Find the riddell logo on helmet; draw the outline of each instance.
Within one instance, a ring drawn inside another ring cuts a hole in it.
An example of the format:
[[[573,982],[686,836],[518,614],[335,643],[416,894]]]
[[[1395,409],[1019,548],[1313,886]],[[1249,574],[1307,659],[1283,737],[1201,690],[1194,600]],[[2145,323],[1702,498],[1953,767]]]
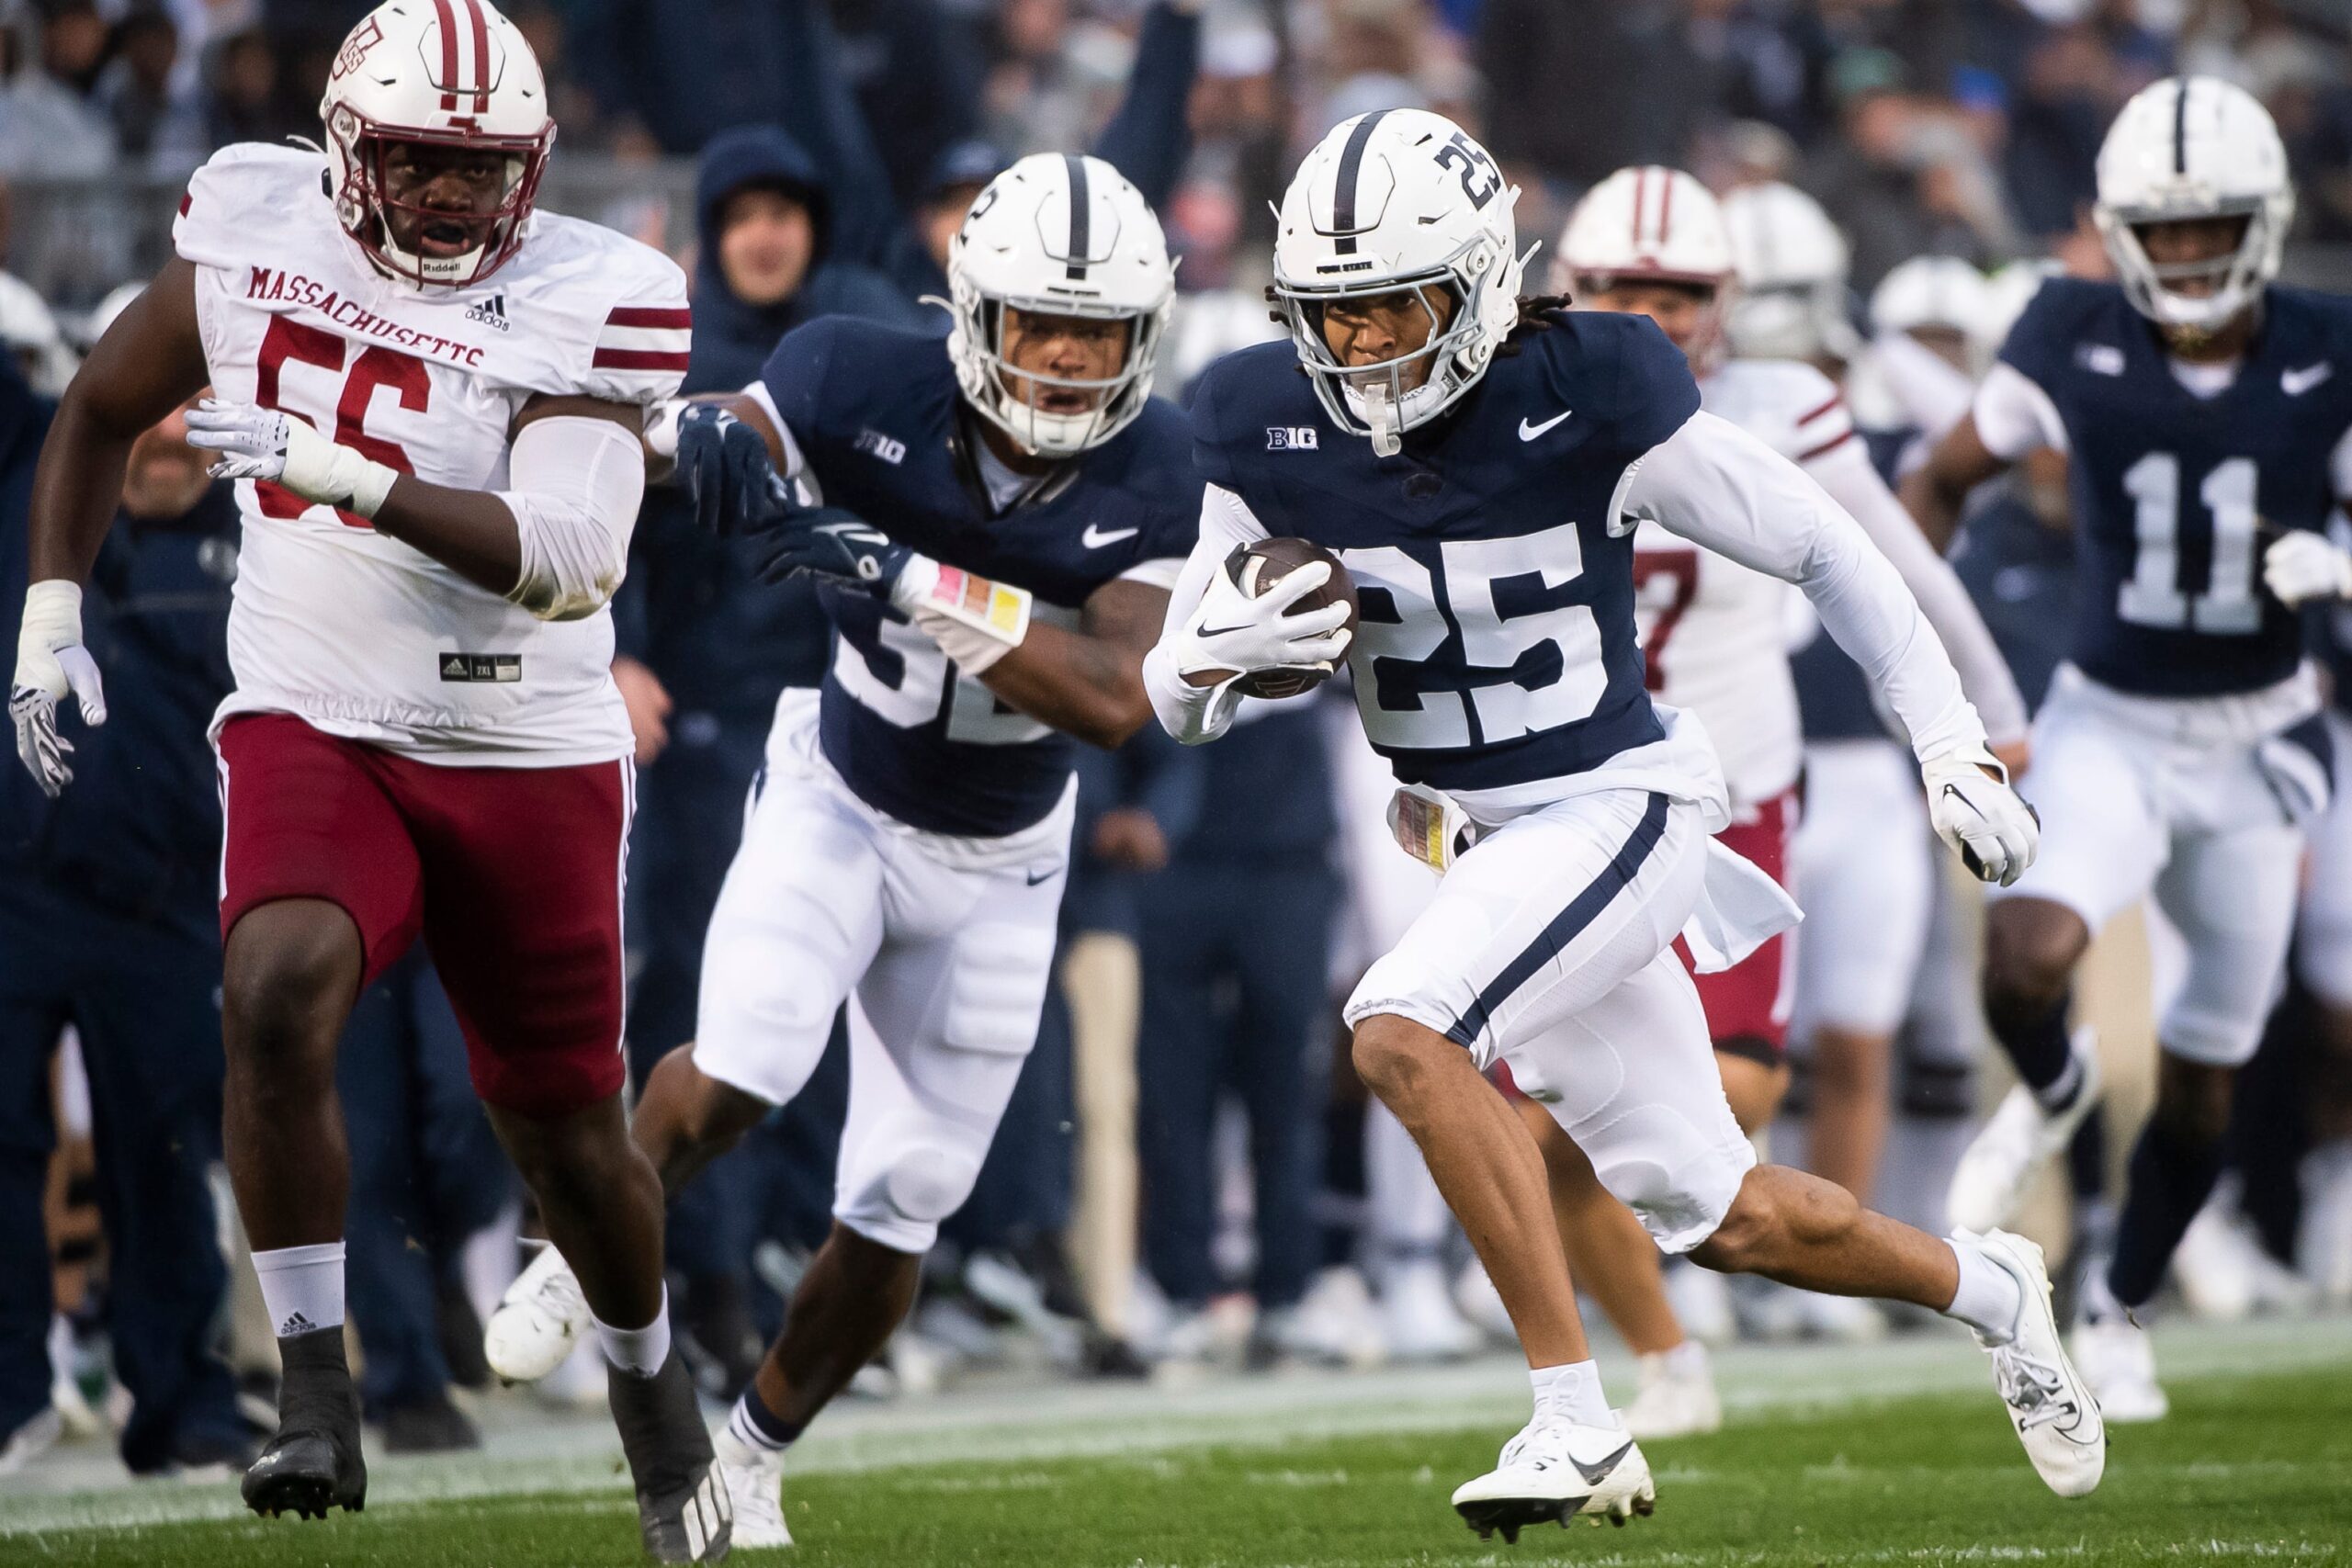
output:
[[[380,24],[370,16],[347,37],[333,65],[331,77],[338,80],[358,68],[369,51],[383,39]]]

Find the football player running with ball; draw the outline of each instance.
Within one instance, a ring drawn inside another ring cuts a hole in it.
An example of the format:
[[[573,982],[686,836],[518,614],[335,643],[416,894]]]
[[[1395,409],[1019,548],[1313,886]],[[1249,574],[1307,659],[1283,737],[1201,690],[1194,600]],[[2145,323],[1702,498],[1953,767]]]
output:
[[[623,1105],[621,891],[631,794],[631,728],[613,680],[609,611],[644,486],[643,421],[680,383],[690,340],[684,277],[664,256],[605,229],[531,209],[554,132],[539,69],[522,33],[483,0],[379,6],[344,42],[321,105],[329,148],[232,145],[194,175],[173,230],[176,256],[107,330],[63,400],[35,481],[29,587],[11,701],[20,754],[51,795],[70,780],[53,709],[70,688],[89,723],[104,715],[77,609],[136,434],[209,384],[188,425],[236,487],[244,526],[228,643],[237,684],[214,722],[226,822],[221,883],[226,1157],[284,1365],[277,1429],[243,1481],[255,1512],[316,1515],[365,1503],[358,1404],[343,1348],[346,1150],[334,1086],[335,1047],[356,995],[423,936],[465,1032],[475,1086],[558,1242],[579,1260],[582,1294],[613,1369],[610,1399],[635,1482],[646,1548],[665,1562],[713,1560],[728,1550],[727,1502],[664,1311],[661,1186],[628,1134]]]
[[[836,632],[834,660],[820,691],[784,694],[748,823],[707,934],[696,1042],[672,1052],[648,1078],[633,1134],[672,1191],[807,1083],[845,999],[850,1009],[851,1085],[831,1229],[790,1303],[785,1326],[718,1440],[741,1546],[790,1545],[778,1495],[786,1449],[887,1340],[912,1302],[923,1254],[969,1192],[1036,1032],[1050,976],[1075,808],[1074,740],[1114,748],[1151,717],[1140,671],[1196,531],[1201,494],[1182,412],[1148,394],[1174,281],[1159,223],[1135,187],[1100,159],[1048,153],[1023,158],[980,193],[950,250],[953,331],[946,339],[836,316],[789,333],[743,394],[682,412],[676,461],[707,525],[762,531],[770,577],[810,573]],[[526,1269],[486,1329],[491,1366],[514,1380],[546,1375],[585,1325],[567,1243]],[[772,490],[794,490],[778,516]]]
[[[1964,419],[1905,485],[1905,498],[1931,532],[1948,529],[1970,488],[2043,446],[2068,454],[2080,584],[2071,653],[2037,719],[2030,794],[2052,836],[2052,853],[1996,897],[1988,915],[1984,987],[1988,1021],[2021,1077],[1957,1168],[1949,1211],[1963,1225],[2004,1223],[2035,1169],[2064,1146],[2098,1098],[2095,1058],[2069,1042],[2071,977],[2094,935],[2109,919],[2151,891],[2188,947],[2186,977],[2161,1021],[2156,1106],[2134,1149],[2112,1259],[2086,1280],[2075,1351],[2112,1420],[2157,1420],[2167,1409],[2146,1336],[2133,1321],[2217,1178],[2236,1071],[2256,1050],[2288,953],[2307,828],[2328,804],[2327,734],[2296,607],[2352,593],[2352,557],[2324,532],[2352,483],[2352,306],[2273,283],[2294,206],[2282,144],[2267,111],[2243,89],[2218,79],[2187,76],[2153,83],[2124,107],[2098,154],[2097,218],[2119,282],[2046,281],[2016,324]]]
[[[1796,917],[1778,886],[1711,838],[1730,818],[1723,769],[1697,720],[1652,703],[1635,636],[1633,533],[1649,520],[1742,565],[1797,583],[1907,724],[1940,831],[1987,880],[2011,881],[2032,862],[2038,831],[1991,753],[1951,664],[1894,569],[1819,486],[1754,437],[1706,412],[1683,356],[1649,320],[1520,299],[1514,199],[1487,152],[1442,116],[1399,109],[1342,122],[1306,158],[1282,206],[1274,284],[1294,341],[1241,351],[1212,366],[1194,392],[1195,459],[1208,483],[1200,534],[1144,674],[1160,722],[1182,741],[1213,740],[1231,722],[1240,676],[1350,661],[1365,733],[1398,773],[1397,820],[1442,874],[1430,907],[1365,976],[1348,1004],[1355,1066],[1414,1135],[1508,1307],[1532,1370],[1534,1417],[1453,1504],[1482,1532],[1584,1514],[1623,1518],[1652,1507],[1650,1472],[1604,1398],[1574,1301],[1533,1139],[1481,1071],[1502,1060],[1666,1250],[1820,1291],[1910,1301],[1966,1322],[1991,1353],[2008,1416],[2042,1478],[2064,1495],[2089,1492],[2104,1468],[2104,1430],[2059,1341],[2039,1251],[2005,1234],[1938,1239],[1867,1211],[1833,1183],[1757,1161],[1725,1101],[1699,998],[1671,943],[1685,931],[1704,964],[1734,961]],[[1300,536],[1333,551],[1357,586],[1361,629],[1347,637],[1344,606],[1287,614],[1330,569],[1307,565],[1255,598],[1229,576],[1226,558],[1271,536]]]

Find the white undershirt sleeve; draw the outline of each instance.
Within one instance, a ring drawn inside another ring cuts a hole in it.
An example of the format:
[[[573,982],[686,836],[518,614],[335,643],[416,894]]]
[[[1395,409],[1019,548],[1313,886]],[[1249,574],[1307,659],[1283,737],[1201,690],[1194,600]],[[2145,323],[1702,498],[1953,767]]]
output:
[[[643,450],[638,433],[613,421],[582,414],[542,418],[526,425],[514,441],[509,462],[509,490],[496,492],[515,517],[521,560],[520,577],[507,597],[541,620],[559,621],[583,619],[604,607],[619,585],[626,570],[628,547],[646,484]]]
[[[2044,446],[2064,453],[2069,450],[2064,427],[2052,400],[2041,386],[2007,362],[1996,362],[1977,389],[1971,411],[1980,437],[1988,451],[2004,461],[2014,462]]]
[[[1212,687],[1193,686],[1178,671],[1167,641],[1189,624],[1221,564],[1236,547],[1269,537],[1268,532],[1238,494],[1213,484],[1205,487],[1198,541],[1172,586],[1161,641],[1144,658],[1143,677],[1154,711],[1164,729],[1182,743],[1193,744],[1217,738],[1229,727],[1240,698],[1230,683]]]
[[[1747,567],[1799,585],[1834,638],[1888,699],[1922,761],[1984,740],[1984,727],[1964,695],[1956,671],[1899,574],[1849,514],[1805,472],[1736,425],[1702,411],[1644,458],[1624,491],[1623,513],[1651,521]]]
[[[1934,548],[1872,467],[1860,442],[1848,442],[1804,465],[1804,471],[1860,525],[1863,532],[1894,568],[1960,673],[1962,687],[1981,716],[1989,739],[1997,745],[2024,739],[2029,723],[2024,703],[2003,657],[1954,570]]]

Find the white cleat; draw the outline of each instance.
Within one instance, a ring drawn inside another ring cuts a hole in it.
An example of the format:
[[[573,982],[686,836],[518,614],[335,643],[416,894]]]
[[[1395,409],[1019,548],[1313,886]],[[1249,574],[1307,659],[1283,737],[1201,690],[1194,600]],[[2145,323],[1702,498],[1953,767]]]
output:
[[[2152,1344],[2145,1331],[2123,1316],[2083,1321],[2072,1335],[2072,1351],[2107,1420],[2122,1425],[2158,1422],[2169,1413],[2169,1399],[2155,1378]]]
[[[787,1548],[795,1545],[784,1516],[781,1495],[783,1455],[761,1452],[741,1442],[722,1426],[713,1436],[716,1466],[733,1510],[731,1542],[734,1551]]]
[[[1664,1284],[1668,1303],[1686,1333],[1695,1340],[1710,1346],[1724,1346],[1738,1338],[1738,1324],[1730,1290],[1724,1275],[1680,1258],[1669,1260],[1664,1271]]]
[[[2017,1434],[2039,1475],[2060,1496],[2083,1496],[2097,1488],[2103,1474],[2107,1438],[2100,1401],[2067,1355],[2051,1305],[2051,1286],[2042,1253],[2035,1244],[2006,1232],[1993,1231],[1978,1237],[1958,1233],[1955,1243],[1976,1246],[1982,1255],[2011,1273],[2020,1286],[2021,1303],[2015,1335],[2007,1344],[1991,1344],[1976,1337],[1993,1361],[1996,1384]]]
[[[549,1375],[571,1355],[594,1323],[574,1274],[552,1245],[547,1246],[508,1288],[484,1329],[484,1355],[492,1371],[509,1383],[535,1382]]]
[[[2083,1071],[2081,1087],[2072,1105],[2055,1116],[2044,1111],[2030,1089],[2021,1084],[2013,1087],[1960,1158],[1949,1190],[1946,1210],[1953,1227],[1981,1235],[2008,1223],[2014,1216],[2032,1179],[2051,1159],[2064,1151],[2086,1117],[2095,1109],[2102,1088],[2088,1030],[2076,1031],[2072,1050]]]
[[[1289,1359],[1361,1371],[1377,1366],[1386,1359],[1387,1347],[1374,1302],[1359,1270],[1342,1264],[1322,1269],[1305,1296],[1292,1307],[1261,1310],[1253,1333],[1252,1356],[1261,1359]]]
[[[1639,1392],[1621,1414],[1626,1432],[1638,1440],[1645,1441],[1713,1433],[1723,1427],[1723,1411],[1706,1348],[1694,1338],[1669,1351],[1638,1357]]]
[[[1873,1343],[1886,1338],[1891,1331],[1885,1313],[1873,1302],[1860,1298],[1800,1292],[1797,1301],[1798,1316],[1808,1337],[1842,1344]]]
[[[1520,1530],[1530,1524],[1557,1522],[1564,1527],[1578,1514],[1621,1526],[1631,1517],[1653,1513],[1656,1491],[1648,1466],[1634,1438],[1621,1427],[1600,1427],[1576,1425],[1563,1417],[1541,1413],[1502,1449],[1496,1469],[1456,1488],[1452,1505],[1482,1540],[1499,1530],[1507,1543],[1515,1543]]]
[[[1456,1308],[1442,1267],[1433,1259],[1422,1258],[1395,1265],[1387,1271],[1379,1303],[1382,1331],[1392,1359],[1408,1362],[1437,1362],[1457,1360],[1476,1352],[1484,1342],[1481,1334]]]

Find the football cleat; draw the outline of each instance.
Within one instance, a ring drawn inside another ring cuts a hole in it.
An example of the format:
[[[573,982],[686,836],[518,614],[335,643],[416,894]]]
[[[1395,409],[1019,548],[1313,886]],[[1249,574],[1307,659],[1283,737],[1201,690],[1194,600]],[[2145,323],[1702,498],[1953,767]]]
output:
[[[1621,1526],[1631,1517],[1653,1513],[1656,1489],[1647,1465],[1634,1438],[1621,1427],[1601,1427],[1576,1425],[1561,1416],[1542,1412],[1502,1448],[1496,1470],[1460,1485],[1452,1495],[1453,1506],[1483,1540],[1499,1530],[1507,1543],[1515,1543],[1521,1528],[1554,1521],[1564,1526],[1579,1514]]]
[[[368,1475],[362,1455],[359,1402],[344,1353],[341,1326],[313,1330],[279,1340],[283,1367],[277,1429],[245,1472],[241,1487],[243,1502],[256,1514],[273,1517],[290,1512],[306,1518],[324,1519],[333,1506],[356,1512],[364,1509]]]
[[[535,1382],[549,1375],[572,1353],[593,1325],[593,1316],[573,1272],[550,1243],[509,1286],[484,1329],[483,1352],[491,1370],[508,1383]]]
[[[1723,1426],[1723,1409],[1705,1347],[1694,1338],[1668,1352],[1641,1355],[1637,1363],[1639,1387],[1635,1396],[1621,1414],[1628,1435],[1644,1441],[1712,1433]]]
[[[781,1497],[783,1455],[752,1449],[723,1427],[713,1438],[718,1470],[733,1514],[731,1546],[737,1550],[784,1548],[794,1545],[783,1511]]]
[[[2108,1421],[2132,1425],[2160,1421],[2169,1413],[2168,1397],[2155,1378],[2152,1343],[2145,1331],[2123,1316],[2088,1318],[2076,1327],[2072,1337],[2072,1350]]]
[[[1978,1237],[1962,1232],[1953,1238],[1957,1245],[1971,1246],[2018,1280],[2021,1298],[2016,1331],[2006,1343],[1990,1343],[1980,1334],[1975,1337],[1993,1361],[1996,1384],[2016,1433],[2041,1478],[2059,1495],[2085,1496],[2098,1486],[2103,1473],[2107,1439],[2099,1400],[2066,1354],[2051,1303],[2051,1285],[2041,1247],[2009,1233],[1994,1231]]]
[[[666,1563],[714,1562],[727,1556],[731,1539],[732,1502],[709,1436],[703,1425],[692,1376],[683,1358],[673,1351],[658,1373],[643,1378],[616,1369],[609,1382],[610,1404],[634,1483],[644,1548],[656,1561]]]
[[[2015,1085],[1962,1156],[1950,1185],[1947,1206],[1949,1223],[1957,1228],[1982,1235],[2012,1220],[2033,1177],[2053,1157],[2064,1150],[2082,1122],[2097,1105],[2101,1088],[2091,1031],[2077,1030],[2071,1049],[2082,1067],[2082,1083],[2071,1106],[2054,1114],[2045,1111],[2029,1087]]]
[[[1387,1271],[1379,1300],[1381,1330],[1392,1359],[1407,1362],[1436,1362],[1460,1359],[1476,1352],[1484,1343],[1481,1334],[1456,1308],[1442,1265],[1433,1258],[1418,1258],[1393,1265]]]

